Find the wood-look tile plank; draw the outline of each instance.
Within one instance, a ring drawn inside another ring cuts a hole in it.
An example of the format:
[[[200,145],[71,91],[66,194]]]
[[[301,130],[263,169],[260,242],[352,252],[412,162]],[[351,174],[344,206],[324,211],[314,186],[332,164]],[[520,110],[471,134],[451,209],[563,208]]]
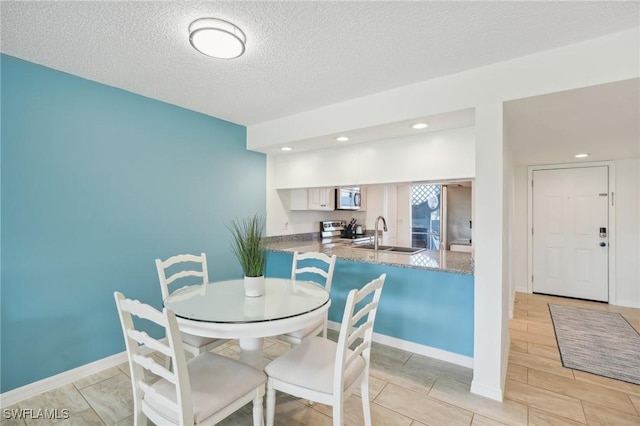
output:
[[[555,338],[556,337],[554,328],[552,324],[531,323],[527,323],[527,331],[530,333],[543,335],[548,336]]]
[[[374,401],[375,403],[430,426],[451,425],[449,426],[459,425],[470,426],[473,415],[471,412],[398,386],[390,382]]]
[[[416,354],[413,354],[405,364],[405,368],[417,375],[426,374],[437,379],[442,378],[456,381],[464,385],[469,389],[473,378],[473,369],[464,367],[440,360]]]
[[[537,344],[538,343],[528,342],[527,352],[531,354],[536,355],[554,360],[561,362],[560,353],[557,346],[553,347],[550,346]]]
[[[615,390],[618,390],[633,395],[640,396],[640,385],[636,385],[631,383],[613,379],[606,377],[592,374],[577,370],[573,370],[573,373],[576,380],[595,384]]]
[[[561,377],[551,374],[536,370],[528,370],[528,384],[537,387],[548,390],[585,401],[589,401],[598,404],[631,414],[636,415],[636,411],[629,398],[628,394],[599,386],[595,384],[591,384]]]
[[[536,318],[545,322],[551,323],[551,317],[549,312],[547,310],[546,312],[541,310],[529,310],[527,313],[527,317],[531,319]]]
[[[374,403],[370,403],[370,408],[372,424],[377,425],[402,426],[410,426],[413,420],[394,411]],[[343,421],[346,426],[356,426],[365,424],[364,423],[361,397],[351,396],[344,402],[343,409]],[[311,407],[325,415],[331,417],[333,416],[333,407],[324,404],[314,403]]]
[[[541,345],[555,347],[557,346],[557,342],[554,336],[550,336],[537,334],[515,330],[511,330],[510,333],[511,341],[516,340],[535,343]]]
[[[527,305],[520,305],[519,308],[521,311],[525,311],[527,312],[527,316],[536,316],[541,315],[539,316],[547,315],[549,314],[549,310],[547,305],[525,304]]]
[[[311,407],[297,399],[285,394],[278,393],[276,397],[276,406],[274,420],[275,425],[310,426],[333,426],[332,418]]]
[[[513,314],[513,318],[516,319],[523,319],[528,317],[527,314],[528,313],[524,310],[521,310],[517,308],[515,308]]]
[[[518,352],[511,352],[509,355],[509,362],[526,367],[530,369],[535,369],[558,375],[564,377],[573,378],[573,372],[571,369],[563,367],[559,361],[533,354],[525,354]]]
[[[526,341],[518,340],[511,340],[510,345],[510,349],[511,351],[515,351],[523,353],[527,353],[528,351],[527,343]]]
[[[620,426],[636,426],[640,425],[640,417],[636,415],[633,415],[585,401],[583,402],[585,417],[586,415],[587,423],[591,426],[607,426],[611,425]]]
[[[585,417],[582,408],[581,401],[577,399],[519,382],[508,380],[505,391],[505,398],[523,403],[529,406],[576,421],[586,423]]]
[[[518,381],[523,383],[527,383],[528,376],[527,371],[529,370],[525,367],[514,363],[508,363],[507,374],[508,379]]]
[[[372,402],[377,396],[384,388],[387,384],[387,382],[369,374],[369,398]],[[361,395],[360,389],[359,387],[354,391],[354,395],[360,397]]]
[[[502,423],[496,421],[478,414],[474,414],[471,426],[507,426],[506,424]]]
[[[509,326],[510,329],[514,330],[527,331],[527,322],[519,318],[514,318],[516,319],[511,320]]]
[[[584,426],[584,423],[578,422],[562,417],[534,408],[529,408],[529,426]]]
[[[433,384],[437,379],[428,377],[428,380],[424,378],[414,380],[408,377],[395,375],[393,372],[384,371],[371,368],[370,372],[370,376],[384,382],[391,383],[424,395],[427,396]],[[370,387],[370,393],[372,390]]]
[[[433,386],[429,395],[434,398],[452,405],[497,421],[510,425],[527,425],[527,408],[524,404],[514,401],[507,401],[499,402],[470,393],[469,388],[451,380],[443,379],[439,379]]]
[[[637,414],[640,415],[640,396],[629,394],[628,395],[629,397],[636,410]]]

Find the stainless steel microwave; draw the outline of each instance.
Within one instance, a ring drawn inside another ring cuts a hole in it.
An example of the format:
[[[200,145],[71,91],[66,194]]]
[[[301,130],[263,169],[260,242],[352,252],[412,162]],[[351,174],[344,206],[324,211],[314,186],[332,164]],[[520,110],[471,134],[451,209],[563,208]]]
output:
[[[336,210],[360,210],[362,207],[362,189],[359,187],[340,187],[336,189]]]

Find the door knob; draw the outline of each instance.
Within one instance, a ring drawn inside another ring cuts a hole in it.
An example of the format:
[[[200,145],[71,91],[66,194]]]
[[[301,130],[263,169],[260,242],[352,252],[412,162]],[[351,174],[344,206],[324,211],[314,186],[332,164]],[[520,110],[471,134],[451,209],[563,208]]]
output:
[[[606,243],[605,242],[601,242],[599,243],[600,247],[605,247],[606,245]]]

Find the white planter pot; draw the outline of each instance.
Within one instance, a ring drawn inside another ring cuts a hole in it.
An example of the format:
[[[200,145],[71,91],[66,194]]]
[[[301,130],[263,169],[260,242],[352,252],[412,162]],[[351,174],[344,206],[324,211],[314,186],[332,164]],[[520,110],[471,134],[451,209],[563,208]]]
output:
[[[265,276],[255,277],[250,277],[244,276],[244,286],[245,296],[250,297],[258,297],[264,295],[265,287]]]

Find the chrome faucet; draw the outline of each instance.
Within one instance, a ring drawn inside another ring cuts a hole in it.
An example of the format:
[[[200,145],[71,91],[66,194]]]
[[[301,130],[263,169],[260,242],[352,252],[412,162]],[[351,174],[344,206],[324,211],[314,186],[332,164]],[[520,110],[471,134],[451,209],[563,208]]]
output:
[[[374,251],[378,251],[378,239],[379,241],[378,232],[378,226],[379,220],[382,220],[383,224],[383,231],[387,232],[388,230],[385,218],[381,215],[376,218],[375,222],[374,241]]]

